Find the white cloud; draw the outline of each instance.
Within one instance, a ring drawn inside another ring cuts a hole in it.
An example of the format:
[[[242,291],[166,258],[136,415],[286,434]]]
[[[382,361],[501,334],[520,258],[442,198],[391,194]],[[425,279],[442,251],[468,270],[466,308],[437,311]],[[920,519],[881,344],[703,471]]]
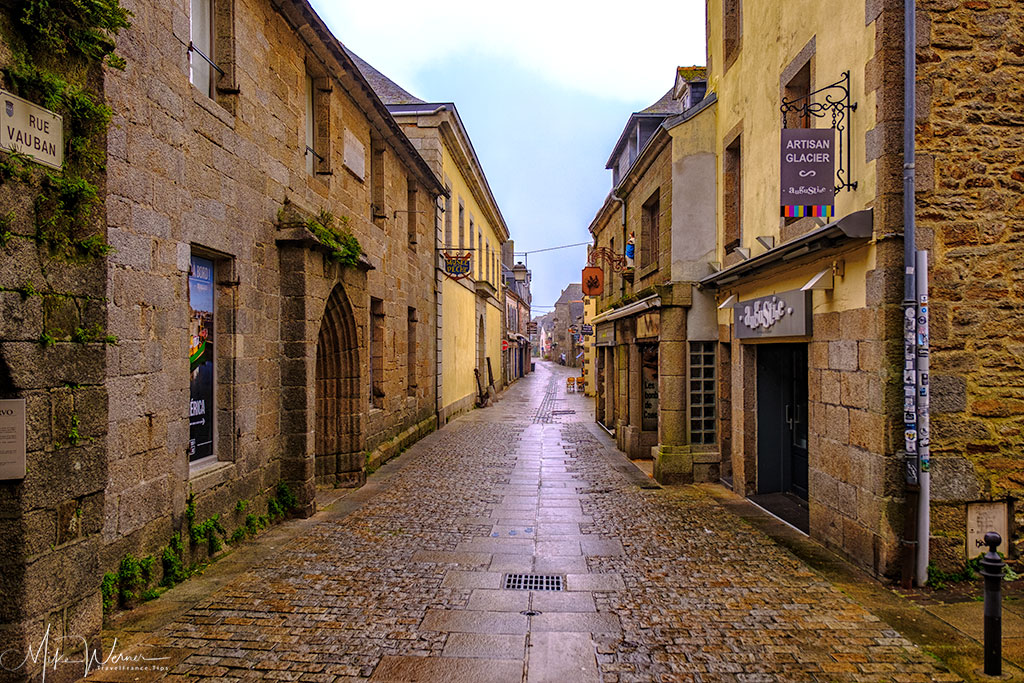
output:
[[[442,3],[419,0],[387,0],[383,4],[357,0],[312,0],[314,6],[342,42],[415,94],[418,71],[449,57],[479,54],[510,60],[541,77],[567,88],[624,101],[654,101],[672,85],[675,65],[704,64],[704,0],[618,2],[574,0],[523,0],[511,3],[482,0],[452,0]]]

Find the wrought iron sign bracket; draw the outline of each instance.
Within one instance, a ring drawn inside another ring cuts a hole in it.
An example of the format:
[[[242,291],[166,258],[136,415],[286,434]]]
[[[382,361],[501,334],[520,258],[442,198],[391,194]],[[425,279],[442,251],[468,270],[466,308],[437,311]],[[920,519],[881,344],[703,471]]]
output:
[[[850,125],[851,113],[857,110],[857,102],[850,102],[850,71],[845,71],[839,81],[814,91],[804,96],[790,100],[783,98],[780,109],[782,114],[782,125],[786,128],[786,114],[795,113],[802,117],[831,118],[831,127],[837,132],[838,146],[835,194],[843,190],[857,190],[858,182],[849,180],[852,168],[851,157],[851,136]],[[813,101],[814,96],[824,93],[824,101],[818,102]]]
[[[604,261],[610,264],[613,272],[622,272],[626,265],[626,260],[625,256],[617,254],[607,247],[597,247],[590,250],[588,257],[588,266],[596,266],[599,261]]]

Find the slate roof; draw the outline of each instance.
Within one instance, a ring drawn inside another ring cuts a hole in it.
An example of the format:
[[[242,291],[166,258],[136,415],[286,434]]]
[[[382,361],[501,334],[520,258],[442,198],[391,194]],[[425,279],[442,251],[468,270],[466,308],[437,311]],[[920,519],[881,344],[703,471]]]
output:
[[[401,87],[346,47],[346,51],[356,64],[360,71],[383,102],[387,105],[423,104],[424,100],[419,99]]]
[[[582,300],[582,296],[583,296],[581,283],[570,283],[563,291],[556,303],[556,304],[567,303],[574,301]]]
[[[640,114],[654,114],[669,115],[681,113],[682,109],[682,101],[673,98],[673,94],[674,88],[667,91],[658,101],[637,113]]]

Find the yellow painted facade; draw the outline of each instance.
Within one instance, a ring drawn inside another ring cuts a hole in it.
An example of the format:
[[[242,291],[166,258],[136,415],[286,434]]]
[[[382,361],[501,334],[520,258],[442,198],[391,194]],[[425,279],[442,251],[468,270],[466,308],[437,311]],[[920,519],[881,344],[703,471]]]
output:
[[[583,336],[584,361],[584,374],[586,381],[585,395],[592,397],[596,395],[596,335]],[[594,317],[597,313],[597,297],[584,295],[584,324],[591,324]]]
[[[846,70],[851,71],[851,101],[858,104],[853,117],[852,178],[859,186],[853,191],[841,190],[836,197],[835,216],[841,217],[871,206],[876,194],[875,161],[865,162],[864,132],[875,127],[875,91],[865,92],[866,65],[875,54],[875,25],[864,26],[864,4],[839,0],[780,0],[742,3],[742,36],[735,61],[727,67],[723,46],[722,0],[708,2],[709,91],[718,96],[716,152],[719,183],[723,180],[724,145],[738,131],[741,137],[742,177],[743,192],[741,246],[750,249],[753,257],[765,250],[755,238],[766,235],[782,242],[779,193],[779,169],[782,85],[779,77],[813,40],[811,91],[836,82]],[[864,276],[877,265],[874,245],[845,256],[845,277],[836,278],[833,292],[814,292],[813,308],[814,314],[862,308],[865,304]],[[735,293],[741,301],[801,287],[816,272],[812,263],[735,288],[723,288],[720,299]],[[718,231],[722,235],[725,210],[722,192],[718,192]],[[731,309],[719,312],[720,324],[731,325]],[[813,120],[812,127],[830,127],[830,118]],[[719,262],[731,264],[719,242]]]
[[[447,417],[471,407],[478,393],[474,371],[480,359],[485,383],[488,357],[496,386],[502,382],[501,347],[503,336],[504,286],[501,281],[501,246],[508,238],[508,231],[475,159],[468,139],[462,139],[461,124],[453,125],[448,122],[440,124],[442,179],[451,192],[451,217],[442,218],[441,236],[442,248],[449,253],[463,253],[472,249],[472,269],[470,277],[457,281],[445,277],[442,287],[441,413]],[[484,346],[481,353],[479,338],[481,316],[484,324]],[[462,237],[460,242],[460,212]]]

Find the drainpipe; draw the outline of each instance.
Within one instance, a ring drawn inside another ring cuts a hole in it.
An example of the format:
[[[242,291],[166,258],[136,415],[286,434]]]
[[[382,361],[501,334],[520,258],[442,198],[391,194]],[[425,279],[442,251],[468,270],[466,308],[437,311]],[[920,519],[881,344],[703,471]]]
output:
[[[912,577],[919,586],[928,578],[919,571],[921,548],[928,545],[928,529],[919,527],[921,505],[928,506],[927,498],[921,496],[917,430],[917,367],[916,330],[917,310],[915,213],[916,25],[916,0],[904,0],[904,135],[903,158],[904,280],[904,296],[902,304],[904,331],[904,364],[903,368],[905,445],[906,470],[905,551],[903,570],[903,582],[906,586]]]

